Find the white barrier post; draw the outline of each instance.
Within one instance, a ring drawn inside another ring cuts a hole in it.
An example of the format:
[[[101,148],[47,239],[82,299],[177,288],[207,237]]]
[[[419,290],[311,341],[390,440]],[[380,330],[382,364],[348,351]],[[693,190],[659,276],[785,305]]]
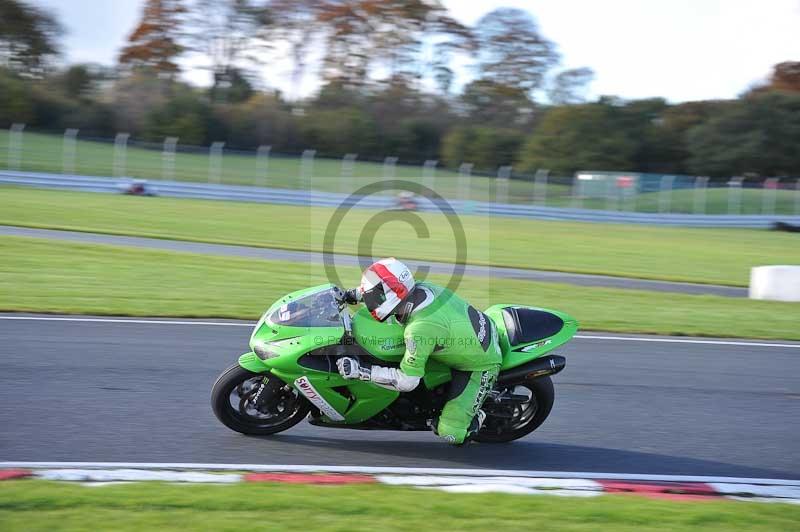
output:
[[[19,123],[13,123],[9,130],[9,143],[8,148],[9,152],[8,157],[8,168],[10,169],[19,170],[21,165],[23,141],[23,131],[25,127],[25,124]]]
[[[341,166],[340,188],[342,193],[347,194],[351,194],[355,191],[354,182],[354,164],[359,154],[351,153],[346,153],[342,159]]]
[[[127,144],[130,134],[128,133],[118,133],[115,137],[113,159],[113,173],[114,177],[121,177],[125,176],[126,170],[126,154]]]
[[[700,176],[695,178],[695,183],[693,197],[693,212],[696,214],[705,214],[706,210],[706,193],[709,177],[705,176]]]
[[[261,145],[257,148],[256,157],[256,177],[255,184],[258,186],[266,186],[268,181],[269,159],[271,149],[271,145]]]
[[[540,169],[535,173],[534,180],[534,203],[541,205],[546,206],[547,196],[547,190],[549,171],[548,169]]]
[[[383,165],[383,179],[394,179],[395,175],[396,168],[396,164],[399,158],[394,156],[388,156],[390,157],[385,157]]]
[[[212,143],[209,149],[208,183],[215,183],[219,184],[221,180],[222,163],[223,149],[226,142],[216,141]]]
[[[662,176],[660,184],[659,203],[659,213],[669,213],[671,210],[672,191],[674,183],[675,176],[667,175]]]
[[[78,129],[72,128],[67,128],[64,133],[62,143],[62,174],[75,174],[76,143],[76,137],[79,131]]]
[[[423,174],[422,176],[423,180],[422,184],[429,189],[433,190],[435,186],[436,174],[436,170],[438,162],[437,160],[425,160],[423,167]]]
[[[586,181],[592,180],[592,175],[588,174],[580,174],[576,173],[573,178],[573,183],[571,189],[572,197],[570,203],[570,208],[583,208],[583,196],[585,189],[585,185]]]
[[[302,151],[301,160],[301,165],[300,169],[301,173],[300,178],[301,182],[300,183],[301,188],[306,189],[310,188],[311,179],[313,178],[313,166],[316,150],[310,149]]]
[[[474,166],[472,163],[463,163],[459,166],[458,187],[458,199],[462,201],[468,201],[470,197],[470,182],[471,172]]]
[[[619,210],[619,195],[615,177],[610,175],[603,175],[605,191],[605,210]]]
[[[770,215],[774,214],[777,194],[780,178],[774,177],[772,178],[768,178],[764,180],[762,194],[762,214]]]
[[[745,178],[743,177],[732,177],[728,184],[728,214],[741,214],[741,203],[742,185]]]
[[[175,172],[175,156],[176,148],[179,138],[177,137],[166,137],[163,144],[162,159],[162,179],[167,180],[174,180]]]
[[[795,191],[794,210],[795,214],[796,214],[800,215],[800,178],[798,178],[795,185]]]
[[[616,179],[616,184],[618,192],[621,198],[621,210],[623,211],[636,212],[636,199],[638,184],[638,175],[628,175],[626,176],[618,176]]]
[[[751,268],[749,297],[753,299],[795,302],[800,302],[800,266],[794,265],[770,265]]]
[[[509,187],[512,170],[512,166],[502,166],[498,168],[497,176],[496,197],[496,203],[508,204],[510,202],[509,195]]]

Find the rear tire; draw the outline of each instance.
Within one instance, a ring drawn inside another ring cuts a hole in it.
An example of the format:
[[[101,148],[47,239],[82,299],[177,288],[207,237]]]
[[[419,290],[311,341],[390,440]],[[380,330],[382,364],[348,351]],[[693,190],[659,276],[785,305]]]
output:
[[[526,380],[519,384],[529,389],[532,393],[531,401],[515,408],[515,415],[522,419],[516,424],[507,422],[502,419],[491,415],[491,409],[484,409],[488,414],[481,431],[474,436],[475,441],[486,443],[505,443],[521,438],[529,434],[541,426],[551,412],[554,401],[554,389],[552,381],[549,376]]]
[[[211,401],[212,410],[219,421],[232,430],[249,435],[270,435],[287,430],[304,419],[310,410],[309,402],[295,390],[276,377],[268,373],[254,373],[236,365],[228,368],[219,377],[212,388]]]

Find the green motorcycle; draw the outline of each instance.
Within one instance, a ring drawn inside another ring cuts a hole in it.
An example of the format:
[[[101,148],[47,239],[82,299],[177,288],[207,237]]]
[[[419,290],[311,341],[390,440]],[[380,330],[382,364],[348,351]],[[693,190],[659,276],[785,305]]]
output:
[[[258,321],[250,339],[251,351],[240,356],[238,362],[223,372],[212,387],[212,408],[217,418],[230,429],[247,435],[269,435],[287,430],[307,417],[312,425],[337,428],[391,430],[430,430],[431,420],[437,417],[448,398],[448,385],[451,379],[450,368],[433,359],[429,360],[421,384],[411,392],[402,393],[365,381],[344,379],[337,371],[336,359],[345,356],[356,358],[363,365],[398,366],[404,354],[403,327],[392,320],[383,323],[376,321],[363,306],[353,316],[337,299],[334,285],[327,284],[290,293],[271,306]],[[565,357],[547,354],[570,340],[577,333],[578,322],[565,313],[520,305],[495,305],[484,311],[498,328],[503,358],[500,374],[483,407],[487,417],[475,440],[483,442],[508,442],[525,436],[540,426],[550,413],[555,398],[551,376],[565,368]]]

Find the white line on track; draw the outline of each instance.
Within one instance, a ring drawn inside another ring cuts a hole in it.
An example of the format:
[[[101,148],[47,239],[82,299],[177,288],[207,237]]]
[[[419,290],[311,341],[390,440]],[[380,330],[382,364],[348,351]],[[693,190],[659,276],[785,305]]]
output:
[[[195,320],[188,321],[126,318],[101,318],[54,316],[0,316],[0,320],[60,321],[73,322],[149,324],[154,325],[185,325],[214,326],[253,327],[255,322],[250,323],[201,321]],[[800,349],[800,343],[791,344],[749,341],[719,340],[689,338],[639,337],[578,334],[575,339],[589,339],[593,340],[671,343],[701,344],[777,348],[787,348]]]
[[[655,342],[670,343],[681,343],[698,344],[721,345],[747,346],[756,347],[771,347],[794,348],[800,349],[800,344],[789,344],[743,341],[721,340],[705,340],[690,338],[656,338],[634,337],[608,336],[585,335],[579,334],[574,338],[583,339],[623,341]]]
[[[19,320],[42,321],[92,322],[101,323],[121,323],[144,324],[167,325],[191,325],[214,326],[220,326],[253,327],[254,323],[219,322],[201,321],[194,321],[159,320],[149,319],[132,319],[122,318],[118,319],[112,318],[53,317],[31,316],[0,316],[0,320]]]
[[[0,463],[0,468],[107,468],[204,470],[221,471],[314,472],[380,474],[448,475],[485,477],[492,476],[543,478],[565,478],[650,481],[663,482],[715,482],[720,483],[800,486],[800,480],[731,477],[612,473],[556,471],[431,468],[348,466],[236,464],[192,463],[90,462],[31,462],[7,461]]]

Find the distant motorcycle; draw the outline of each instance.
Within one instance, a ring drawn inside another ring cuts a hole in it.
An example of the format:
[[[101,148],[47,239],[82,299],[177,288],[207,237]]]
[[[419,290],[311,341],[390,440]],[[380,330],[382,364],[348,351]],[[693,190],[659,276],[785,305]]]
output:
[[[251,351],[240,356],[238,363],[223,372],[213,386],[211,402],[216,417],[230,429],[247,435],[266,435],[285,431],[307,417],[312,425],[338,428],[392,430],[427,430],[446,402],[451,369],[432,359],[427,362],[425,377],[414,391],[402,393],[359,380],[346,380],[337,371],[336,359],[346,356],[356,358],[363,365],[398,366],[404,354],[403,327],[396,323],[375,321],[363,307],[353,315],[336,299],[333,285],[327,284],[290,293],[271,306],[257,323],[250,339]],[[565,357],[547,354],[570,340],[578,330],[578,322],[565,313],[533,307],[514,305],[495,305],[484,311],[498,328],[503,358],[500,374],[483,407],[487,417],[475,440],[483,442],[508,442],[529,434],[544,422],[553,407],[554,391],[550,376],[562,370],[566,362]]]

